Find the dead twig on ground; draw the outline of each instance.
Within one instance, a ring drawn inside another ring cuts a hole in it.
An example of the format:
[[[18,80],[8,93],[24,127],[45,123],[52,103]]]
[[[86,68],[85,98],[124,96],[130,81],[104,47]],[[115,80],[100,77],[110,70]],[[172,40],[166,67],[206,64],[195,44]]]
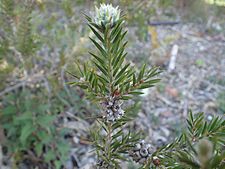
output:
[[[168,71],[171,72],[175,70],[176,59],[177,57],[178,51],[178,47],[179,49],[178,45],[174,44],[176,45],[173,45],[171,52],[171,56],[169,64]]]

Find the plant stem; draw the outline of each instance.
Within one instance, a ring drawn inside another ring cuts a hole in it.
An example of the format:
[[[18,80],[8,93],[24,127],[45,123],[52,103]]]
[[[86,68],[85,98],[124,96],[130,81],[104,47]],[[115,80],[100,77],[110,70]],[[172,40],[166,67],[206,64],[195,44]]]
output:
[[[111,148],[112,136],[112,128],[111,123],[108,123],[107,125],[108,131],[106,139],[105,151],[105,155],[106,155],[108,161],[111,161],[111,150],[110,146]]]
[[[113,92],[113,79],[112,64],[112,60],[111,49],[110,42],[111,44],[110,34],[110,30],[106,28],[104,33],[105,43],[104,45],[107,53],[108,65],[109,82],[109,89],[111,95]]]
[[[108,135],[108,144],[110,148],[112,137],[112,127],[110,122],[108,125],[109,132]]]

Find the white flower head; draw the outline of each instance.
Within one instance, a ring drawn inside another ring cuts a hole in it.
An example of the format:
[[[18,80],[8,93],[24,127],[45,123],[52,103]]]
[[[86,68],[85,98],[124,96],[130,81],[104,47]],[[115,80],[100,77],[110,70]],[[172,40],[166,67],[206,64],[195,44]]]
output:
[[[100,8],[95,7],[95,12],[94,21],[97,25],[101,26],[102,24],[105,25],[109,23],[111,27],[114,26],[119,19],[120,17],[120,8],[119,10],[117,5],[117,7],[113,7],[112,4],[100,4]]]

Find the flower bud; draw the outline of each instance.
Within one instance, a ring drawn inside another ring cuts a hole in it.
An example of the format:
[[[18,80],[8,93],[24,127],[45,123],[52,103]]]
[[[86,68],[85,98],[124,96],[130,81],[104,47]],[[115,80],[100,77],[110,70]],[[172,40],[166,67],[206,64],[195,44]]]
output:
[[[105,27],[108,23],[112,28],[114,26],[119,19],[120,17],[120,9],[119,11],[118,6],[116,7],[114,7],[110,4],[100,4],[100,8],[95,7],[95,12],[94,21],[97,25],[102,26],[102,23]]]
[[[134,148],[134,151],[137,151],[141,149],[141,145],[138,143],[137,143]]]
[[[121,108],[122,103],[114,97],[110,96],[106,97],[106,100],[102,103],[102,107],[103,107],[105,113],[103,117],[107,120],[106,121],[110,122],[114,122],[116,120],[121,119],[125,112],[122,108],[122,106]]]
[[[148,150],[145,148],[141,148],[140,151],[140,155],[143,157],[147,157],[148,155]]]
[[[155,166],[159,166],[160,164],[160,159],[156,156],[154,156],[153,159],[153,163]]]
[[[135,147],[129,152],[131,153],[129,153],[131,157],[132,157],[134,161],[140,163],[140,164],[144,164],[146,162],[153,152],[154,149],[153,148],[151,144],[148,144],[144,142],[146,141],[142,140],[133,146]]]

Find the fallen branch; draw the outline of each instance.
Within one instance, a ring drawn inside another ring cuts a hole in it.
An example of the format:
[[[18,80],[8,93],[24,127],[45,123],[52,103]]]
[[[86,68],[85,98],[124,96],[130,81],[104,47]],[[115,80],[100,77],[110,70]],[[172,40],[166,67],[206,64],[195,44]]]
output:
[[[157,21],[153,22],[149,22],[148,24],[151,26],[168,26],[166,25],[171,26],[181,23],[178,21]]]
[[[170,72],[174,71],[175,67],[176,60],[178,52],[178,45],[175,44],[172,48],[171,52],[171,56],[168,68],[169,73]]]

